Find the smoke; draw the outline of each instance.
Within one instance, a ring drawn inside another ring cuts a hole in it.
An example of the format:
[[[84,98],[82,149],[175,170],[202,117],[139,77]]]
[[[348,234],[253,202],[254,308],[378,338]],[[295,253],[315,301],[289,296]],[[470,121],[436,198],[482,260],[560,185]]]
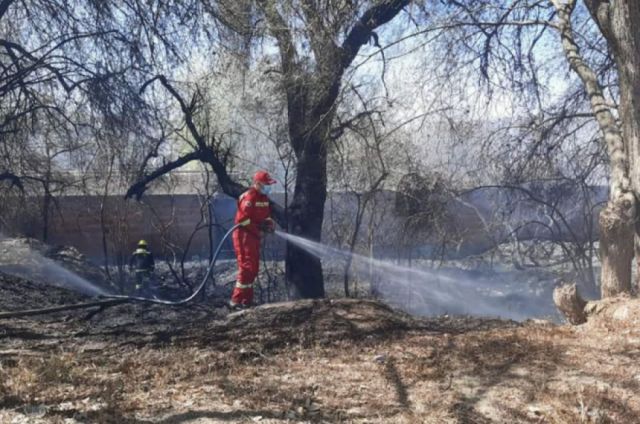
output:
[[[3,273],[41,283],[72,290],[87,295],[94,296],[107,294],[104,290],[77,274],[65,268],[51,259],[46,257],[31,246],[29,239],[18,239],[6,238],[0,232],[0,269]]]
[[[551,301],[551,293],[544,290],[532,290],[529,285],[517,280],[515,273],[507,273],[499,279],[495,273],[480,274],[460,269],[436,270],[414,267],[406,267],[382,260],[355,254],[289,234],[277,232],[279,236],[322,260],[335,261],[346,261],[350,256],[352,261],[352,274],[370,280],[376,291],[385,301],[400,307],[408,312],[421,315],[460,314],[521,320],[541,316],[555,318],[556,312]]]

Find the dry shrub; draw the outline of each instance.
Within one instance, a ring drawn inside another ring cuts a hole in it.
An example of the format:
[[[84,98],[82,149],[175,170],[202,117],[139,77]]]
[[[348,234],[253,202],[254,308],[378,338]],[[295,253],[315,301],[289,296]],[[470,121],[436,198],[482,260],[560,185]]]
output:
[[[548,396],[547,402],[555,406],[552,418],[553,422],[559,422],[569,424],[587,423],[592,424],[606,424],[629,423],[637,422],[638,415],[623,402],[608,392],[600,390],[594,387],[581,387],[577,392],[571,393],[564,393],[560,395]]]
[[[0,383],[0,394],[2,394],[3,403],[16,404],[34,402],[40,391],[39,379],[37,374],[28,363],[30,361],[20,360],[16,362],[16,366],[9,369],[3,369],[2,376],[2,380]]]
[[[69,353],[63,353],[58,355],[53,355],[46,358],[40,358],[35,368],[40,384],[45,385],[53,385],[63,383],[73,383],[75,375],[74,374],[78,364],[73,354]]]

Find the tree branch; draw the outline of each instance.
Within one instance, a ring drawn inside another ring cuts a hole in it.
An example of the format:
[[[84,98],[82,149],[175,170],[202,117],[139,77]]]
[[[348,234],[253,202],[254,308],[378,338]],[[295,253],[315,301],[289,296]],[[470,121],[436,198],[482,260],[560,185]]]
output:
[[[346,69],[352,62],[356,56],[360,48],[369,41],[374,30],[379,27],[390,21],[406,6],[410,3],[410,0],[388,0],[380,3],[366,11],[349,32],[341,47],[342,55],[342,70]]]
[[[609,157],[611,169],[610,194],[610,199],[614,200],[623,199],[632,199],[629,194],[630,184],[628,172],[628,165],[622,133],[610,108],[603,93],[602,87],[595,72],[585,60],[574,37],[574,30],[572,26],[571,17],[576,5],[576,0],[570,0],[564,3],[559,0],[551,0],[558,13],[558,25],[564,52],[571,69],[576,73],[585,86],[585,90],[590,99],[591,108],[602,133]]]
[[[9,7],[15,0],[4,0],[0,2],[0,20],[1,20],[7,11]]]
[[[201,159],[202,153],[198,150],[181,157],[160,167],[150,174],[144,176],[137,182],[130,187],[125,195],[125,200],[134,197],[139,201],[147,189],[148,184],[158,178],[182,166],[191,161]]]
[[[583,0],[592,17],[598,26],[601,32],[608,40],[612,40],[610,16],[609,11],[610,2],[601,0]]]
[[[160,82],[178,102],[185,118],[185,122],[190,132],[200,149],[206,149],[206,143],[204,137],[199,132],[193,120],[193,112],[194,108],[193,103],[189,105],[174,87],[172,86],[164,75],[156,75],[156,76],[144,83],[140,90],[141,95],[146,88],[156,80]]]
[[[294,71],[297,66],[296,59],[297,55],[290,29],[284,19],[277,10],[275,1],[271,0],[259,0],[258,3],[264,12],[269,26],[273,35],[277,39],[284,74],[286,75]]]
[[[336,51],[339,47],[327,33],[327,30],[320,17],[320,13],[315,1],[310,0],[302,0],[302,9],[311,31],[308,31],[310,43],[312,47],[316,61],[322,70],[324,67],[324,72],[331,72],[336,64],[335,57]],[[328,61],[322,59],[327,57],[331,59]]]
[[[247,188],[233,180],[227,171],[225,161],[220,159],[218,152],[206,143],[205,139],[197,128],[193,119],[195,107],[193,103],[188,104],[180,94],[163,75],[158,75],[143,84],[140,90],[140,94],[151,84],[155,81],[159,81],[178,102],[183,113],[185,121],[190,132],[197,144],[196,150],[164,165],[131,186],[127,192],[125,198],[135,197],[138,201],[147,189],[147,184],[163,175],[176,169],[193,160],[198,160],[211,166],[224,193],[234,198],[238,198]],[[274,218],[282,227],[286,228],[284,209],[271,201]]]
[[[216,151],[206,143],[205,138],[198,130],[193,119],[194,111],[194,107],[193,102],[189,105],[179,93],[163,75],[158,75],[144,83],[140,90],[141,94],[145,90],[147,86],[157,80],[167,89],[178,102],[183,113],[186,124],[198,147],[196,151],[192,153],[196,155],[194,158],[211,165],[224,192],[228,195],[237,198],[246,188],[232,180],[226,169],[226,165],[218,156]]]
[[[24,187],[21,181],[20,177],[14,174],[7,171],[7,172],[0,173],[0,181],[7,180],[11,183],[10,187],[16,187],[22,191],[24,192]]]
[[[354,124],[369,116],[373,114],[380,114],[379,110],[367,110],[360,112],[346,121],[342,122],[338,122],[338,126],[331,129],[330,136],[333,140],[337,140],[344,134],[345,130],[354,126]]]

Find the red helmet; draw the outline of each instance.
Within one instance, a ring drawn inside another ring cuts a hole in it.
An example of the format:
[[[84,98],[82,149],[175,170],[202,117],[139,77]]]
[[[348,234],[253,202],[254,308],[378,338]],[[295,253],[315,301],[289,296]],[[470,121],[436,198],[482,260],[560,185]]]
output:
[[[276,183],[276,180],[275,180],[270,176],[268,172],[261,170],[256,172],[253,178],[253,181],[261,183],[265,185],[271,185]]]

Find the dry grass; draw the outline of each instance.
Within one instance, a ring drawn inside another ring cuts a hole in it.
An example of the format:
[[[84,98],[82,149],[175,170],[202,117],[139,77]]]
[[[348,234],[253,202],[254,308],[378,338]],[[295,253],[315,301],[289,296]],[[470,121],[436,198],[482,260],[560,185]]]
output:
[[[640,331],[621,322],[622,331],[612,331],[616,323],[610,320],[577,328],[542,325],[508,326],[484,325],[472,330],[469,325],[456,326],[454,322],[423,323],[408,329],[385,327],[386,336],[362,333],[352,338],[345,333],[329,342],[321,334],[331,334],[331,321],[318,321],[313,335],[307,327],[276,320],[273,309],[262,317],[265,332],[270,332],[272,323],[281,329],[273,333],[291,339],[276,343],[265,335],[263,340],[247,329],[247,343],[242,343],[242,319],[237,317],[230,324],[236,331],[232,342],[219,336],[203,337],[200,329],[189,336],[140,346],[133,340],[105,336],[99,342],[70,338],[57,339],[54,349],[44,349],[40,339],[12,339],[12,352],[0,352],[0,422],[21,422],[180,423],[233,422],[474,423],[640,423]],[[344,325],[345,318],[362,327],[362,316],[372,317],[351,304],[335,309],[335,326]],[[306,336],[291,337],[304,329]],[[46,322],[36,331],[46,331]],[[252,319],[261,319],[259,310]]]

